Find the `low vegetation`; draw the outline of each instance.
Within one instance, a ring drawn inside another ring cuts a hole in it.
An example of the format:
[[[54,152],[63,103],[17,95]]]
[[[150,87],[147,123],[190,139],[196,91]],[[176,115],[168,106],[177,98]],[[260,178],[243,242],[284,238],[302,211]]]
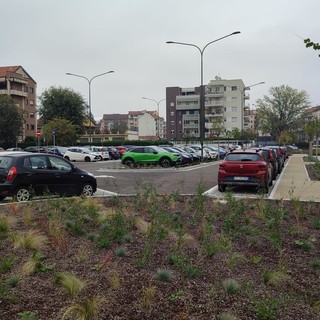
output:
[[[157,195],[152,186],[145,186],[133,197],[85,198],[51,199],[42,201],[1,206],[0,217],[0,320],[23,319],[177,319],[306,319],[311,320],[320,319],[320,294],[319,287],[320,265],[320,204],[311,202],[287,201],[272,201],[264,199],[236,199],[228,192],[224,202],[203,196],[201,190],[194,196],[182,196],[176,193],[162,196]]]

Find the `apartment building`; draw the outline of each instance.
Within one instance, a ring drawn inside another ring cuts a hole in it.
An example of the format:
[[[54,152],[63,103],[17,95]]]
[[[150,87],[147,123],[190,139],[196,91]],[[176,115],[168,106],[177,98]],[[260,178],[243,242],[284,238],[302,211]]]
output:
[[[129,111],[128,116],[129,114],[129,129],[133,131],[138,131],[141,138],[148,136],[149,138],[152,137],[152,139],[165,138],[165,133],[164,128],[165,122],[163,117],[160,117],[157,111],[152,111],[143,110],[139,111]]]
[[[245,100],[249,99],[249,95],[246,94],[246,87],[241,79],[227,80],[215,76],[215,80],[211,80],[205,87],[205,138],[215,135],[217,123],[220,123],[223,130],[231,131],[237,127],[240,131],[244,129],[244,110],[249,107],[245,105]],[[167,120],[166,129],[167,139],[172,140],[178,140],[188,138],[200,138],[200,87],[185,88],[175,87],[166,87],[166,108]]]
[[[30,75],[26,71],[22,66],[6,66],[4,67],[0,67],[0,95],[8,95],[12,97],[15,101],[19,107],[23,115],[23,121],[22,136],[16,138],[22,142],[28,137],[35,137],[37,129],[36,102],[36,83]]]

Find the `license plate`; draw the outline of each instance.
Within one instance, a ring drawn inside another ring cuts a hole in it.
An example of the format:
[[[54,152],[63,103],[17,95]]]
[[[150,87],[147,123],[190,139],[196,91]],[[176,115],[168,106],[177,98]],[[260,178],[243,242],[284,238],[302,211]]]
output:
[[[246,181],[250,178],[246,177],[234,177],[234,180],[239,181]]]

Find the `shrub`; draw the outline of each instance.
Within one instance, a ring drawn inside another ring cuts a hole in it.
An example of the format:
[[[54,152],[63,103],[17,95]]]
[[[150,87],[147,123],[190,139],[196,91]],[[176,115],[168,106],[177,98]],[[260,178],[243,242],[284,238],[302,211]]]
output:
[[[53,275],[53,278],[54,284],[59,285],[65,289],[70,298],[74,299],[78,296],[80,292],[86,285],[86,281],[84,281],[76,277],[75,275],[67,273],[58,272]]]
[[[12,235],[13,239],[14,248],[29,249],[39,250],[43,248],[47,245],[48,239],[47,237],[36,230],[31,230],[27,232],[20,232]]]
[[[83,300],[67,308],[62,317],[62,320],[67,319],[76,319],[91,320],[96,319],[97,315],[98,315],[99,307],[103,301],[104,299],[99,296],[95,296],[91,298],[86,298]]]
[[[234,294],[237,293],[240,287],[239,283],[234,279],[232,279],[228,278],[230,279],[225,279],[222,284],[225,291],[230,294]]]
[[[171,270],[165,269],[160,269],[157,271],[156,278],[157,280],[161,282],[170,282],[172,281],[173,273]]]

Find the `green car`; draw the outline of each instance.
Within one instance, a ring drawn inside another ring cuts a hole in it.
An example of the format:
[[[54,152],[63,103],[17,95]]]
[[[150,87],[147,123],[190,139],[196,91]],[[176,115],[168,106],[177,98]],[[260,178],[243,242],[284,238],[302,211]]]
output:
[[[175,165],[180,159],[179,155],[174,154],[166,151],[159,147],[155,146],[138,146],[140,147],[135,147],[126,152],[122,155],[121,162],[123,165],[130,167],[136,166],[138,164],[154,164],[159,165],[163,167],[169,167]]]

